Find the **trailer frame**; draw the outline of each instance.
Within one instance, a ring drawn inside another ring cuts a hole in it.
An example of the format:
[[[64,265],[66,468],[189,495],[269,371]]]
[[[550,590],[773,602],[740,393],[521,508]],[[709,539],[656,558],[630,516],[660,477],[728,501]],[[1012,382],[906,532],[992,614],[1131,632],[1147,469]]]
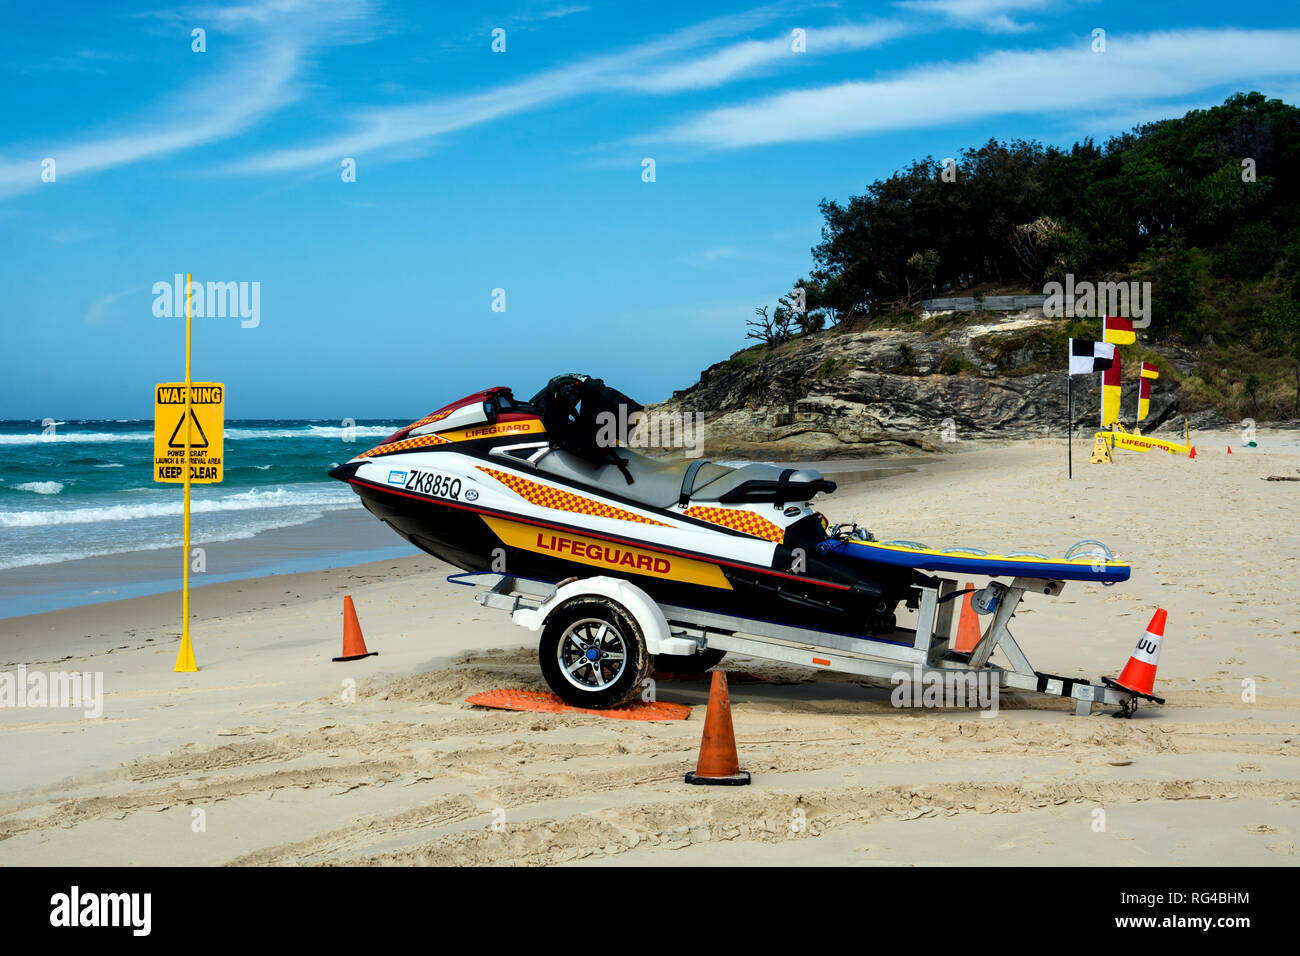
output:
[[[484,588],[475,597],[482,606],[508,611],[516,623],[536,631],[542,627],[550,611],[571,598],[592,594],[610,596],[612,588],[634,597],[627,608],[651,638],[651,653],[694,653],[714,649],[821,670],[896,681],[904,666],[923,678],[991,674],[1001,689],[1072,700],[1076,716],[1092,715],[1094,706],[1117,706],[1116,717],[1130,717],[1138,708],[1139,696],[1120,687],[1036,671],[1008,628],[1022,597],[1031,592],[1057,597],[1066,585],[1062,580],[1016,576],[1009,585],[995,580],[975,592],[971,601],[978,614],[990,618],[975,646],[967,655],[950,650],[953,602],[966,594],[953,579],[938,577],[936,586],[917,586],[917,628],[896,627],[886,636],[861,636],[788,625],[701,609],[656,603],[644,591],[625,579],[597,576],[555,584],[496,572],[470,572],[448,576],[452,583]],[[1010,667],[992,663],[991,656],[1000,649]]]

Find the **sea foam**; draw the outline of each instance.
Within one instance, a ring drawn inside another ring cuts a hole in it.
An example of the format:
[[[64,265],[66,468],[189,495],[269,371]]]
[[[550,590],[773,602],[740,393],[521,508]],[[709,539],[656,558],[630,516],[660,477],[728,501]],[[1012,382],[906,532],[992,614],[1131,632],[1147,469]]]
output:
[[[13,486],[15,489],[27,491],[45,495],[52,495],[60,493],[64,489],[64,484],[56,481],[35,481],[20,483]]]
[[[183,509],[181,499],[146,503],[69,508],[64,510],[10,511],[0,512],[0,527],[24,528],[71,524],[125,521],[180,515]],[[292,490],[284,488],[269,490],[255,489],[218,498],[193,500],[191,510],[196,514],[302,506],[337,509],[357,506],[358,500],[349,488],[325,486],[308,490]]]

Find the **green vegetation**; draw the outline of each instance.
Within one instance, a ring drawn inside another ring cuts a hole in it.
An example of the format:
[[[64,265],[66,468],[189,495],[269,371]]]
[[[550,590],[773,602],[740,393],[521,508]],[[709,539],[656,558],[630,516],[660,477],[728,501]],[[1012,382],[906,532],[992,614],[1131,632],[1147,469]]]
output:
[[[805,283],[811,308],[828,308],[833,315],[873,316],[894,304],[911,305],[925,293],[941,293],[991,283],[1036,289],[1071,272],[1079,280],[1144,268],[1158,274],[1167,312],[1187,321],[1198,300],[1194,282],[1206,274],[1239,282],[1271,278],[1292,293],[1300,276],[1300,184],[1291,172],[1300,161],[1300,110],[1255,93],[1237,94],[1218,107],[1143,126],[1097,147],[1090,139],[1065,150],[1020,140],[1005,144],[993,141],[963,152],[953,176],[929,156],[844,202],[822,201],[823,240],[813,251],[818,267]]]
[[[1179,374],[1152,352],[1162,371],[1162,385],[1180,388],[1186,411],[1212,407],[1227,417],[1300,418],[1300,176],[1300,109],[1255,93],[1238,93],[1217,107],[1138,127],[1099,146],[1089,139],[1065,149],[1023,141],[989,143],[962,152],[954,177],[930,156],[870,185],[862,195],[820,204],[825,223],[812,274],[794,284],[807,310],[793,313],[786,296],[769,322],[763,309],[751,334],[773,346],[821,328],[907,327],[932,339],[973,318],[968,314],[920,320],[914,308],[922,298],[1000,290],[1040,291],[1046,281],[1151,281],[1151,326],[1140,334],[1140,343],[1192,347],[1201,359],[1191,374]],[[1096,319],[983,337],[972,343],[979,359],[1007,372],[1024,373],[1060,368],[1067,337],[1098,338]],[[968,358],[947,354],[938,368],[944,374],[963,374],[973,367]],[[1124,354],[1134,368],[1142,349],[1130,346]]]
[[[745,349],[734,354],[724,363],[723,368],[729,371],[735,371],[765,362],[770,358],[772,351],[770,347],[764,344]]]
[[[974,363],[959,352],[948,352],[941,356],[938,369],[939,373],[945,375],[958,375],[974,371],[976,367]]]
[[[1073,319],[1029,328],[1011,333],[991,333],[972,339],[971,346],[982,362],[991,364],[1001,373],[1014,372],[1018,374],[1062,370],[1070,338],[1098,338],[1098,324],[1096,320]]]
[[[849,359],[842,356],[828,356],[817,369],[815,373],[817,379],[824,380],[842,376],[852,369],[854,363]]]
[[[901,343],[898,350],[899,357],[897,369],[907,374],[914,374],[916,369],[916,360],[914,351],[910,344],[906,343]]]

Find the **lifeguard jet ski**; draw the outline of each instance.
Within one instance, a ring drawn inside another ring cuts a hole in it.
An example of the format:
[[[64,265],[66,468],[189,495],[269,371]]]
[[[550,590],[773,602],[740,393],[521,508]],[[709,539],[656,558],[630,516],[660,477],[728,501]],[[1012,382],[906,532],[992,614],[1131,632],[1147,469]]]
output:
[[[990,668],[989,656],[998,646],[1013,656],[1014,672],[999,671],[1003,684],[1072,696],[1082,709],[1101,702],[1125,704],[1132,696],[1033,671],[1006,629],[1015,606],[1028,588],[1055,595],[1068,579],[1110,584],[1129,579],[1130,568],[1097,542],[1082,542],[1058,560],[1027,552],[992,554],[974,549],[937,550],[911,541],[878,541],[855,525],[830,525],[811,503],[837,486],[816,471],[755,463],[735,468],[704,460],[666,461],[647,457],[627,447],[631,420],[642,407],[598,378],[564,374],[524,403],[504,386],[469,395],[414,422],[329,473],[352,486],[368,509],[413,545],[469,573],[498,581],[481,602],[513,610],[517,622],[544,629],[539,656],[548,684],[567,701],[584,706],[613,706],[635,695],[654,655],[673,666],[711,667],[730,648],[754,654],[769,646],[744,643],[742,632],[776,641],[773,659],[803,662],[801,646],[832,648],[810,654],[810,664],[872,675],[881,664],[863,655],[968,671]],[[977,611],[993,617],[979,646],[965,656],[950,653],[945,632],[957,584],[932,573],[1013,577],[1010,586],[992,582],[974,597]],[[914,631],[896,626],[900,605],[917,612]],[[632,626],[625,614],[633,604],[641,607],[644,627]],[[591,603],[592,587],[614,601]]]
[[[658,601],[854,633],[892,628],[897,604],[912,597],[923,573],[899,563],[852,560],[819,547],[828,540],[824,520],[809,504],[817,494],[834,492],[836,485],[817,472],[755,463],[734,468],[703,460],[664,462],[627,449],[628,430],[617,427],[643,407],[597,378],[560,375],[528,402],[518,402],[506,386],[463,397],[414,423],[329,473],[352,486],[368,509],[415,546],[466,571],[499,571],[550,582],[597,574],[625,577]]]

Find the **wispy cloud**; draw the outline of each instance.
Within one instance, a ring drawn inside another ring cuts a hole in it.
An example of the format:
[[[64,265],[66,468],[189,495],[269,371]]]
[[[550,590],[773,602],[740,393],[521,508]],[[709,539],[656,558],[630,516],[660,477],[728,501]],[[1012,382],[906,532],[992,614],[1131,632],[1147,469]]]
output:
[[[641,75],[629,75],[621,84],[629,88],[649,93],[672,93],[684,90],[711,88],[742,77],[752,75],[778,64],[792,62],[792,35],[782,35],[766,41],[745,41],[728,46],[714,53],[677,65],[660,68]],[[874,47],[904,35],[910,29],[900,21],[879,21],[871,24],[838,26],[805,30],[807,55],[832,54]]]
[[[1013,20],[1011,15],[1043,10],[1058,5],[1057,0],[902,0],[896,5],[902,8],[923,13],[939,15],[955,26],[980,28],[992,32],[1013,33],[1033,29],[1033,24]]]
[[[151,159],[236,136],[300,96],[298,80],[310,50],[321,44],[350,41],[356,35],[349,30],[366,18],[367,4],[332,0],[312,3],[307,0],[267,0],[235,7],[151,13],[155,19],[184,19],[185,23],[202,22],[209,31],[232,34],[250,45],[236,68],[168,99],[151,110],[152,117],[121,133],[27,149],[27,157],[0,163],[0,197],[41,186],[42,159],[53,158],[58,180]],[[23,151],[8,146],[3,151],[10,156]]]
[[[535,13],[522,13],[517,15],[512,22],[527,23],[560,19],[574,15],[589,12],[590,6],[576,5],[563,5],[545,9]]]
[[[409,105],[368,110],[355,117],[353,130],[315,144],[272,151],[231,165],[235,172],[255,173],[297,170],[336,164],[340,159],[429,141],[438,136],[591,93],[625,90],[661,94],[720,86],[769,67],[779,59],[795,62],[788,32],[766,41],[741,41],[691,59],[702,47],[769,24],[780,14],[770,8],[710,20],[625,50],[536,74],[528,79],[478,93],[436,99]],[[887,23],[841,26],[808,31],[807,55],[842,52],[877,45],[902,34],[902,25]]]
[[[8,57],[0,65],[0,69],[19,74],[34,75],[58,73],[87,72],[106,75],[110,68],[135,60],[134,54],[85,48],[62,55],[46,55],[36,59]]]
[[[483,49],[489,48],[493,31],[499,28],[506,31],[508,44],[515,33],[535,33],[552,28],[560,21],[591,12],[592,8],[584,4],[561,5],[537,10],[522,9],[511,12],[489,7],[476,12],[480,16],[474,27],[463,32],[449,32],[439,37],[438,46],[444,51],[462,51],[477,47]],[[428,62],[424,57],[417,62]]]
[[[711,267],[726,263],[738,263],[769,262],[778,266],[789,261],[788,256],[784,251],[770,247],[754,246],[718,245],[678,257],[678,261],[691,266],[700,267]],[[805,232],[802,238],[816,234],[815,226],[811,233]]]
[[[97,324],[105,319],[110,308],[115,302],[135,291],[133,288],[108,294],[96,300],[88,309],[83,319],[86,324]]]
[[[723,149],[784,142],[818,141],[1020,113],[1046,113],[1104,108],[1186,95],[1217,86],[1299,75],[1300,30],[1222,30],[1173,31],[1131,36],[1109,35],[1107,53],[1093,53],[1087,37],[1070,46],[1038,51],[996,51],[965,62],[910,69],[891,78],[844,83],[780,94],[742,105],[711,110],[684,121],[651,139]]]

